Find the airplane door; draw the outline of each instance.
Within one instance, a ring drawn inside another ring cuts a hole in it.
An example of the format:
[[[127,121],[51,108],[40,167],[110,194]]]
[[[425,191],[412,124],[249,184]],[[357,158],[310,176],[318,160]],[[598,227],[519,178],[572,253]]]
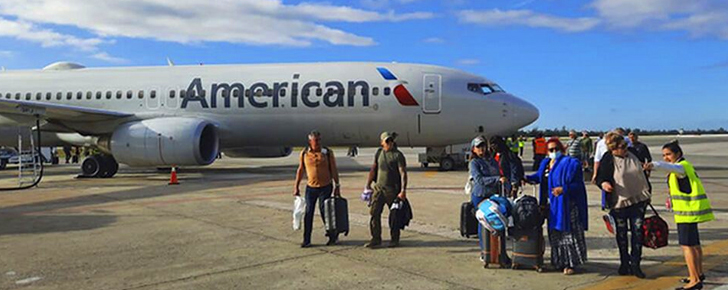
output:
[[[429,74],[424,75],[424,86],[423,90],[424,94],[423,99],[423,112],[427,114],[436,114],[440,113],[441,109],[441,85],[442,79],[441,75]]]

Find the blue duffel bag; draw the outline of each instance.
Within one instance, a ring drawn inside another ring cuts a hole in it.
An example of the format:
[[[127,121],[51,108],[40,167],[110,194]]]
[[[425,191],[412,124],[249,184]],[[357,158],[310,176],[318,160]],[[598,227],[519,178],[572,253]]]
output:
[[[498,195],[494,195],[478,204],[478,209],[476,213],[476,217],[480,224],[494,234],[501,233],[505,231],[508,225],[508,221],[512,208],[510,201],[506,198]]]

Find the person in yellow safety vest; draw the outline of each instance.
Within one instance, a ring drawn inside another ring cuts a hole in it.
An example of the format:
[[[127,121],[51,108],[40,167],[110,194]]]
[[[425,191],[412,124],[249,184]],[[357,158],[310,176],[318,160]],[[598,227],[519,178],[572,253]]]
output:
[[[523,158],[524,147],[525,149],[526,138],[523,136],[521,136],[518,140],[519,153],[519,157]]]
[[[519,143],[516,136],[514,134],[507,142],[507,144],[511,152],[518,156],[519,153]]]
[[[662,169],[669,171],[668,182],[673,211],[678,229],[678,238],[684,254],[690,277],[681,281],[687,284],[679,289],[702,289],[705,278],[702,265],[703,259],[703,254],[699,238],[698,223],[708,222],[715,219],[703,185],[692,164],[685,159],[678,141],[674,141],[663,146],[663,159],[667,162],[653,162],[645,164],[645,170]]]

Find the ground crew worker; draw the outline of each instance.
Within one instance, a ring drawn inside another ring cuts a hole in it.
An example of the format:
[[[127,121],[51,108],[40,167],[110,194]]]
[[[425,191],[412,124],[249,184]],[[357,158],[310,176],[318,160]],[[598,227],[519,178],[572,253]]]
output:
[[[518,141],[516,136],[514,134],[507,142],[507,144],[506,144],[511,152],[516,155],[520,154],[519,153],[519,141]]]
[[[301,247],[305,248],[311,246],[311,238],[314,214],[317,200],[319,201],[319,210],[323,221],[324,219],[324,201],[332,196],[332,191],[335,196],[340,196],[340,184],[338,171],[333,151],[321,145],[321,134],[315,130],[308,134],[308,141],[309,145],[301,151],[299,166],[297,170],[293,196],[300,196],[299,186],[305,171],[307,178],[307,183],[305,192],[306,208],[304,219],[304,238]],[[338,237],[338,233],[327,233],[328,239],[327,245],[334,245]]]
[[[547,142],[542,133],[538,133],[536,137],[532,142],[534,154],[533,158],[534,162],[532,167],[532,171],[537,171],[542,161],[546,157],[547,153]]]
[[[521,136],[518,141],[519,150],[519,154],[518,154],[521,159],[523,156],[525,146],[526,138],[523,136]]]
[[[377,152],[367,180],[365,188],[368,190],[373,190],[370,212],[371,217],[370,222],[371,240],[364,246],[368,248],[375,248],[381,245],[382,240],[381,235],[381,215],[385,205],[389,208],[397,198],[405,201],[408,178],[406,168],[406,161],[403,153],[398,150],[395,141],[397,134],[394,132],[384,132],[380,135],[381,147]],[[390,228],[391,240],[388,247],[399,247],[400,229],[396,227]],[[372,182],[374,182],[374,188],[372,188]]]
[[[669,171],[668,182],[673,211],[678,232],[678,239],[684,254],[690,277],[681,281],[687,284],[680,289],[702,289],[705,278],[703,270],[703,256],[698,229],[698,223],[710,221],[715,219],[703,185],[692,164],[685,159],[678,141],[674,141],[663,146],[663,159],[667,162],[653,162],[645,165],[645,169],[649,170],[656,169],[663,169]]]

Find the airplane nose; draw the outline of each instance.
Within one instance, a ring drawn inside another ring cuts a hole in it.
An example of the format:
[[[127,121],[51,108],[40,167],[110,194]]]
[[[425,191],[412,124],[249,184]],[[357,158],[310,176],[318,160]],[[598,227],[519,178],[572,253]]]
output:
[[[513,122],[518,128],[522,128],[531,124],[539,118],[540,114],[538,109],[532,104],[528,102],[517,97],[513,96],[512,100],[513,112]]]

